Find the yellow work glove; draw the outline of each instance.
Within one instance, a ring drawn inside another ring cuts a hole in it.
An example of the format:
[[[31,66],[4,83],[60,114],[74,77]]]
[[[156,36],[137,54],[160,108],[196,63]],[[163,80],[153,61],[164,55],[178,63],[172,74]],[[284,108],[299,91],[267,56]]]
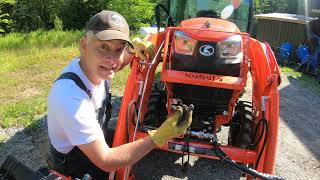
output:
[[[149,59],[152,60],[153,56],[154,58],[155,45],[151,43],[153,42],[143,40],[139,38],[134,38],[132,41],[132,42],[134,46],[134,53],[135,53],[142,59],[146,61]]]
[[[159,147],[161,147],[169,140],[174,138],[179,137],[185,133],[187,129],[191,124],[192,120],[193,104],[188,107],[185,105],[182,106],[184,107],[178,106],[177,105],[174,109],[173,115],[168,118],[157,130],[152,130],[148,131],[149,134],[154,143]]]

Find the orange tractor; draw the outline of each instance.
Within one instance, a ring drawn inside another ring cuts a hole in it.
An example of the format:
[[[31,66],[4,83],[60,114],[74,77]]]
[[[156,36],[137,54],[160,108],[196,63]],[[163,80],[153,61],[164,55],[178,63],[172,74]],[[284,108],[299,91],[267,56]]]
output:
[[[179,104],[194,105],[193,122],[184,137],[171,140],[160,149],[181,154],[186,153],[204,158],[220,160],[246,174],[248,179],[254,178],[267,179],[284,179],[273,175],[275,168],[276,151],[279,121],[279,94],[278,87],[281,81],[279,69],[274,55],[269,45],[250,37],[252,13],[252,1],[238,0],[229,1],[221,0],[169,0],[167,6],[159,4],[156,8],[156,17],[159,29],[162,15],[160,9],[164,10],[167,14],[165,31],[145,37],[156,46],[154,58],[147,61],[134,57],[131,63],[131,71],[128,78],[120,110],[113,143],[113,147],[137,140],[148,135],[147,130],[157,129],[171,112],[171,106]],[[123,179],[135,179],[131,172],[131,166],[111,173],[110,178]],[[250,72],[252,80],[252,95],[247,102],[240,100],[246,86],[249,73]],[[217,136],[223,126],[229,127],[228,144],[221,144]]]

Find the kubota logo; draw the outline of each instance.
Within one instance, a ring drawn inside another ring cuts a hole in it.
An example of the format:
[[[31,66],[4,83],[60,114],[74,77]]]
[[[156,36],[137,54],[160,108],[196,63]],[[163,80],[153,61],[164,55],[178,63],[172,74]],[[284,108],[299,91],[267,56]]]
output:
[[[200,47],[199,52],[204,56],[210,56],[214,54],[214,48],[212,46],[208,45],[204,45]]]
[[[185,73],[185,77],[191,78],[194,79],[201,79],[205,80],[214,81],[215,79],[216,78],[212,75],[206,75],[194,73],[187,73],[189,72]]]

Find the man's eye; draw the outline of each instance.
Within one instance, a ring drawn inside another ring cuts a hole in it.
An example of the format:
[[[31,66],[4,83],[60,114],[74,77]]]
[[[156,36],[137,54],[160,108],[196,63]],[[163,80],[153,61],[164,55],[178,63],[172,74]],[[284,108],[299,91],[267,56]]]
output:
[[[107,49],[106,45],[103,45],[99,48],[104,50]]]
[[[124,49],[125,48],[120,48],[116,50],[116,52],[121,53]]]

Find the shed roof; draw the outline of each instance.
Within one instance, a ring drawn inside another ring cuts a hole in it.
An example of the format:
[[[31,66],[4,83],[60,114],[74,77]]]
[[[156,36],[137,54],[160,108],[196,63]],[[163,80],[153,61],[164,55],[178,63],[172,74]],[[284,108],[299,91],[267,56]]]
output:
[[[317,19],[315,18],[309,17],[301,15],[294,14],[278,13],[270,13],[266,14],[260,14],[253,16],[258,19],[263,19],[272,20],[288,22],[300,24],[306,24],[313,20]]]

